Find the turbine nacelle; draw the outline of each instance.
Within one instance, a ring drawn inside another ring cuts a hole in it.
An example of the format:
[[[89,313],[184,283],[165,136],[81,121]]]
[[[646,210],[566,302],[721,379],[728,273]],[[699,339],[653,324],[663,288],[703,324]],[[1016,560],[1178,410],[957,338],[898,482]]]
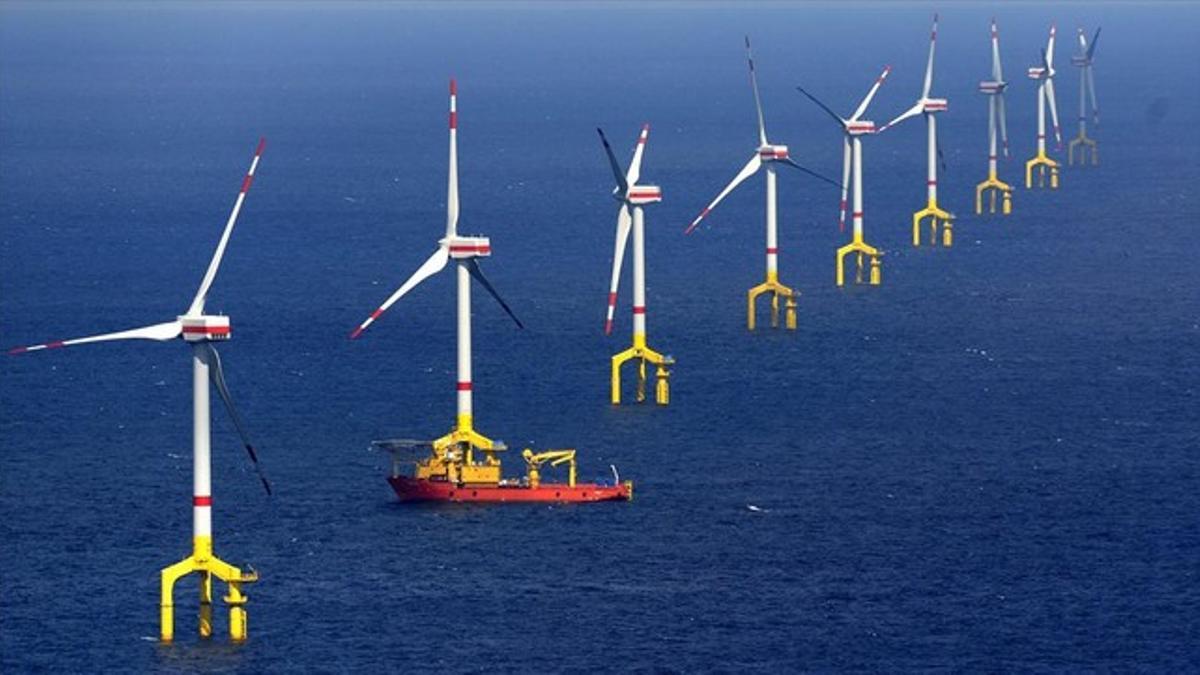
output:
[[[1002,93],[1006,90],[1008,84],[1007,82],[991,80],[984,80],[979,82],[978,88],[979,92],[988,95],[994,95]]]
[[[230,339],[231,335],[230,317],[221,315],[213,315],[191,316],[184,315],[177,318],[181,328],[181,337],[188,342],[199,342],[222,341]]]
[[[876,133],[877,129],[873,121],[856,120],[845,123],[845,130],[847,135],[854,136],[868,135]]]
[[[634,185],[630,189],[625,201],[633,205],[641,205],[662,202],[662,191],[659,186],[651,185]]]
[[[454,236],[440,240],[439,245],[447,248],[450,258],[457,259],[465,259],[491,256],[490,241],[488,237],[474,236]]]
[[[784,145],[776,145],[766,144],[759,147],[757,152],[762,161],[776,161],[787,160],[789,156],[788,146]]]
[[[948,99],[925,98],[921,102],[923,106],[922,109],[924,113],[931,113],[944,112],[948,110]]]
[[[1086,67],[1092,64],[1092,60],[1085,56],[1072,56],[1071,61],[1072,65],[1078,67]]]
[[[1038,80],[1054,78],[1055,72],[1053,69],[1048,69],[1042,66],[1036,66],[1034,67],[1029,67],[1027,71],[1027,75],[1029,79]]]

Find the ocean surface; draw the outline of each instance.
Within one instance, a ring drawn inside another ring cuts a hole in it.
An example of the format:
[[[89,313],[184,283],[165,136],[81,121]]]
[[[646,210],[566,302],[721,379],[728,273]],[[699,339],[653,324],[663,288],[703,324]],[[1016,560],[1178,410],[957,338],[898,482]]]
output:
[[[691,237],[681,231],[748,159],[758,140],[741,39],[753,37],[769,135],[810,168],[838,176],[842,142],[830,119],[793,89],[800,83],[848,115],[885,63],[895,67],[866,117],[884,123],[919,95],[933,4],[610,5],[36,4],[0,3],[0,338],[7,347],[171,321],[191,302],[260,135],[268,144],[208,305],[233,317],[233,340],[221,346],[228,379],[276,492],[265,497],[214,395],[214,523],[217,554],[263,575],[249,591],[249,642],[230,646],[220,604],[216,640],[196,639],[194,581],[177,587],[176,644],[157,644],[159,569],[190,553],[191,358],[182,343],[124,342],[0,358],[0,671],[654,672],[1194,670],[1200,668],[1200,282],[1196,232],[1200,221],[1200,8],[1195,4],[949,4],[942,8],[934,92],[951,101],[939,124],[946,161],[940,201],[958,216],[953,249],[910,246],[910,212],[925,205],[924,124],[917,119],[865,141],[866,239],[885,250],[882,287],[836,289],[837,191],[795,172],[780,170],[780,276],[801,291],[798,331],[745,330],[745,292],[763,279],[763,179],[739,187]],[[579,448],[581,478],[606,477],[611,463],[637,484],[634,502],[570,506],[413,506],[397,503],[372,438],[441,436],[454,421],[454,280],[447,272],[425,282],[354,343],[346,335],[431,254],[445,226],[447,80],[459,78],[462,232],[490,235],[495,254],[483,266],[528,328],[518,331],[484,293],[474,294],[476,426],[508,444],[507,474],[521,473],[520,448]],[[1101,166],[1065,169],[1056,193],[1016,189],[1012,217],[975,217],[973,186],[986,176],[986,104],[975,85],[989,75],[988,18],[999,19],[1013,153],[1000,175],[1017,187],[1034,145],[1035,84],[1024,76],[1057,20],[1058,107],[1066,138],[1076,133],[1075,27],[1104,27],[1096,58]],[[647,210],[649,344],[676,357],[671,406],[608,405],[609,356],[629,345],[629,277],[624,280],[614,336],[601,333],[616,211],[609,168],[593,128],[603,126],[624,163],[643,121],[652,123],[642,180],[663,186],[665,201]]]

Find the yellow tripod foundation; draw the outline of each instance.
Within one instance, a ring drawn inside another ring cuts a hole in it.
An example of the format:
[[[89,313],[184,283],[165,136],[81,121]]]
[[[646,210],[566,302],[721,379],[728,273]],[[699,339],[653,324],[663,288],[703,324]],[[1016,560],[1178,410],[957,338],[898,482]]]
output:
[[[753,331],[756,327],[756,302],[760,295],[771,293],[771,328],[779,328],[779,311],[780,299],[784,298],[785,312],[785,327],[790,330],[795,330],[797,326],[797,302],[796,297],[799,293],[779,282],[776,272],[768,272],[766,281],[748,290],[747,321],[747,329]]]
[[[1050,189],[1057,189],[1059,185],[1059,172],[1060,164],[1046,155],[1044,151],[1039,151],[1035,157],[1027,161],[1025,165],[1025,178],[1026,188],[1032,189],[1035,170],[1038,177],[1038,188],[1046,188],[1048,176]]]
[[[638,379],[636,393],[636,401],[640,403],[646,400],[647,364],[652,364],[656,366],[655,402],[659,405],[667,405],[669,401],[669,367],[675,363],[673,358],[661,354],[646,346],[644,334],[634,334],[633,346],[613,356],[611,362],[611,403],[618,406],[621,401],[621,367],[630,360],[638,359]]]
[[[228,594],[222,599],[229,607],[229,631],[232,642],[243,642],[247,636],[247,598],[242,591],[242,585],[256,582],[259,577],[253,569],[246,572],[219,559],[212,553],[212,538],[208,536],[198,536],[194,538],[194,549],[192,555],[162,570],[161,575],[160,636],[162,642],[173,642],[174,625],[173,588],[180,578],[195,573],[200,576],[199,633],[200,638],[210,638],[213,630],[212,617],[212,594],[214,577],[228,585]]]
[[[882,252],[866,243],[859,237],[855,237],[851,242],[837,250],[836,261],[836,282],[839,287],[844,285],[844,258],[851,253],[857,253],[856,261],[857,265],[855,277],[855,284],[863,284],[864,257],[870,257],[869,285],[881,285],[881,260]]]
[[[989,199],[989,213],[997,214],[997,197],[1001,200],[1002,215],[1010,215],[1012,208],[1011,198],[1012,190],[1010,185],[998,179],[994,173],[989,175],[988,179],[976,185],[975,214],[982,214],[985,196]]]
[[[1076,162],[1075,159],[1076,151],[1079,150],[1079,165],[1087,164],[1090,156],[1090,164],[1094,166],[1098,165],[1098,146],[1096,141],[1087,136],[1085,132],[1081,129],[1078,135],[1068,143],[1068,164],[1073,166]]]
[[[928,219],[930,230],[930,246],[937,246],[939,237],[939,226],[941,230],[941,242],[944,247],[951,247],[953,242],[952,224],[953,218],[952,214],[941,209],[937,204],[936,200],[930,200],[926,208],[914,213],[912,230],[913,246],[920,247],[920,231],[922,222]]]
[[[501,463],[495,453],[507,449],[504,445],[487,438],[473,429],[473,415],[464,413],[458,415],[456,428],[447,434],[433,441],[433,452],[431,456],[417,463],[414,477],[418,479],[444,478],[452,483],[498,483],[501,478]],[[477,460],[475,454],[476,450],[482,451],[482,461]]]

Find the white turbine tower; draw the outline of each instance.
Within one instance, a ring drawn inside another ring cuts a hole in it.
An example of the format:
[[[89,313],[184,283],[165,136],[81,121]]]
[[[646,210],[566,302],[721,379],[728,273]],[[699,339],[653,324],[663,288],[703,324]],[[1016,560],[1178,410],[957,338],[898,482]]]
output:
[[[836,255],[836,282],[839,287],[844,285],[844,257],[852,252],[857,253],[857,270],[855,282],[862,284],[863,256],[870,256],[869,285],[881,284],[881,251],[865,243],[863,236],[862,143],[862,137],[878,132],[873,121],[860,120],[878,90],[890,73],[890,66],[886,66],[852,115],[847,119],[842,118],[814,96],[800,86],[796,88],[832,117],[843,131],[843,160],[842,193],[839,218],[839,226],[844,229],[848,185],[853,184],[852,225],[852,241],[838,249]]]
[[[1081,54],[1072,57],[1072,65],[1080,68],[1079,121],[1078,136],[1071,140],[1068,146],[1068,163],[1072,166],[1075,162],[1075,150],[1079,148],[1079,164],[1086,165],[1089,153],[1092,166],[1098,164],[1098,150],[1096,141],[1087,136],[1087,104],[1090,100],[1093,121],[1095,125],[1099,126],[1099,113],[1095,90],[1093,70],[1094,55],[1100,32],[1098,27],[1089,44],[1082,27],[1077,34]]]
[[[999,50],[999,41],[997,24],[993,17],[991,24],[992,70],[990,80],[981,80],[977,89],[988,97],[988,135],[989,139],[988,178],[976,186],[976,214],[983,214],[983,199],[986,192],[990,199],[990,213],[996,213],[997,195],[1002,196],[1002,215],[1011,214],[1011,186],[998,178],[998,140],[1002,143],[1004,156],[1009,157],[1005,108],[1005,94],[1008,84],[1003,78]]]
[[[212,577],[227,584],[229,593],[224,599],[230,608],[229,630],[232,641],[243,641],[247,634],[246,599],[241,585],[258,581],[258,574],[252,569],[246,572],[223,561],[213,553],[210,424],[210,381],[221,397],[268,495],[271,489],[259,467],[256,453],[227,388],[220,358],[212,343],[230,339],[230,320],[228,316],[205,314],[205,304],[265,145],[265,140],[260,140],[219,242],[198,290],[186,312],[172,321],[118,332],[15,348],[9,353],[18,354],[90,343],[124,340],[168,341],[180,338],[191,345],[193,370],[193,551],[190,557],[161,570],[160,636],[163,642],[173,641],[173,588],[178,579],[194,572],[200,576],[199,631],[200,637],[209,638],[212,632]]]
[[[1053,24],[1050,29],[1047,46],[1042,52],[1041,66],[1030,67],[1027,72],[1029,78],[1038,81],[1037,100],[1038,131],[1037,142],[1037,155],[1026,162],[1026,188],[1033,188],[1033,174],[1036,166],[1039,176],[1039,187],[1045,187],[1048,172],[1050,189],[1057,189],[1059,181],[1059,163],[1047,156],[1045,146],[1046,135],[1045,120],[1045,107],[1049,104],[1057,147],[1061,151],[1062,143],[1061,132],[1057,116],[1055,92],[1053,83],[1056,72],[1053,67],[1054,55],[1054,46],[1056,30]]]
[[[952,246],[952,225],[953,215],[939,207],[937,197],[937,169],[939,160],[943,161],[937,139],[936,114],[948,110],[948,100],[943,98],[934,98],[930,96],[933,78],[933,68],[937,34],[938,18],[935,13],[931,34],[929,52],[922,93],[913,106],[879,129],[882,132],[904,120],[923,113],[927,122],[927,206],[913,214],[912,229],[913,246],[920,246],[920,227],[923,220],[929,219],[931,234],[931,245],[938,245],[938,226],[944,226],[941,233],[941,239],[944,246]]]
[[[438,243],[438,249],[394,293],[351,333],[351,339],[355,339],[397,301],[423,281],[445,268],[450,259],[457,261],[457,411],[456,424],[452,431],[432,443],[433,455],[419,463],[416,479],[443,478],[453,483],[499,483],[501,463],[494,453],[506,449],[504,445],[481,435],[473,428],[471,333],[471,277],[475,278],[517,324],[524,327],[483,274],[476,258],[491,256],[490,239],[482,236],[462,236],[457,233],[459,208],[456,132],[457,127],[456,84],[452,78],[450,85],[449,138],[449,167],[446,234]],[[483,461],[476,464],[474,450],[483,451]]]
[[[688,235],[694,231],[701,221],[737,186],[765,167],[766,184],[766,280],[748,291],[747,324],[749,330],[754,330],[756,323],[756,298],[765,293],[772,293],[772,327],[778,327],[779,301],[781,297],[785,299],[785,324],[788,329],[796,329],[796,292],[778,281],[777,201],[776,196],[776,164],[782,163],[834,185],[833,181],[799,164],[790,158],[787,145],[772,145],[767,138],[763,112],[749,40],[746,36],[745,43],[751,83],[755,101],[758,121],[758,145],[749,161],[734,178],[691,223],[685,231]]]
[[[656,403],[666,405],[669,401],[668,366],[675,364],[672,357],[663,355],[647,346],[646,337],[644,205],[661,202],[663,194],[658,186],[638,184],[642,160],[650,126],[646,124],[642,128],[627,172],[623,173],[602,130],[597,129],[611,166],[617,185],[612,195],[621,205],[618,213],[611,279],[604,334],[611,334],[615,307],[624,254],[631,229],[633,234],[633,325],[632,346],[612,357],[611,370],[611,402],[615,405],[620,404],[621,390],[620,368],[626,361],[639,359],[637,402],[645,401],[646,372],[648,363],[656,366]]]

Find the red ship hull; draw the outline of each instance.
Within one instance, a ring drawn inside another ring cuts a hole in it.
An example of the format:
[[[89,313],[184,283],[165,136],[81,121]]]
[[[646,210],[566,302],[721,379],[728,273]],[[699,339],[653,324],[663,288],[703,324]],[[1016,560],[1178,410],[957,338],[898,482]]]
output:
[[[401,501],[410,502],[430,501],[435,502],[469,502],[510,503],[533,502],[571,503],[632,500],[632,485],[628,483],[616,485],[580,484],[575,485],[544,483],[535,488],[527,485],[460,485],[444,481],[416,479],[405,476],[392,476],[387,479]]]

